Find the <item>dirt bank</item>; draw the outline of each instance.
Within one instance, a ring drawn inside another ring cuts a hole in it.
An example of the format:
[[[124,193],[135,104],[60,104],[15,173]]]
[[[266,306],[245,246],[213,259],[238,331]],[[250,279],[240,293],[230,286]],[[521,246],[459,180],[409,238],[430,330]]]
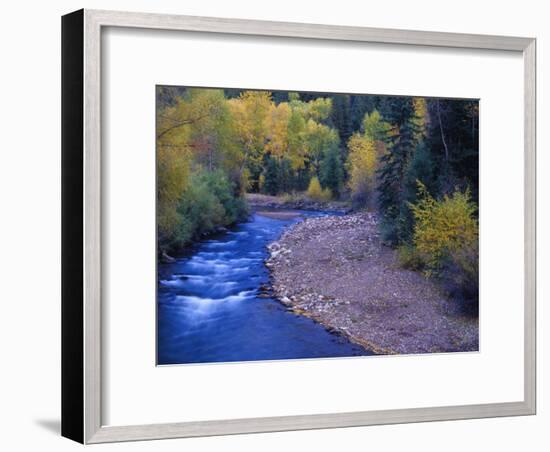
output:
[[[283,220],[287,220],[295,218],[302,216],[301,212],[289,210],[276,210],[258,210],[255,212],[256,214],[270,218]]]
[[[245,197],[249,206],[254,210],[279,209],[325,211],[342,212],[342,213],[350,211],[349,203],[341,201],[316,201],[309,198],[303,194],[299,194],[283,196],[274,196],[252,193],[247,193]]]

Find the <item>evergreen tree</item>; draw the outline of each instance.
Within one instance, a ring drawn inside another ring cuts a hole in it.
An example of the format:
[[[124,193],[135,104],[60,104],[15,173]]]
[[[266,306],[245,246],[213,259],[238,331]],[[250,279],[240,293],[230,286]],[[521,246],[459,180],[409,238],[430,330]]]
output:
[[[361,131],[363,119],[366,113],[370,113],[375,110],[374,96],[362,95],[350,95],[350,121],[351,129],[352,133]]]
[[[332,112],[330,119],[332,124],[338,131],[339,137],[342,142],[347,142],[352,133],[350,109],[351,111],[350,99],[350,95],[332,95],[332,101],[333,105]]]
[[[432,154],[425,142],[420,142],[417,146],[408,166],[404,177],[401,202],[399,213],[399,242],[411,243],[414,226],[414,218],[413,213],[410,208],[410,204],[415,204],[418,200],[418,182],[422,184],[428,194],[438,194],[436,178],[434,170],[435,166]]]
[[[157,108],[161,109],[164,108],[176,105],[178,99],[184,97],[188,88],[183,87],[173,86],[158,86],[156,92]]]
[[[286,91],[275,91],[272,93],[272,97],[275,104],[278,104],[283,102],[287,102],[289,99],[288,92]]]
[[[290,159],[284,158],[279,162],[278,169],[278,184],[279,192],[286,193],[290,192],[293,187],[292,169]]]
[[[432,157],[437,166],[439,189],[441,193],[450,194],[458,187],[464,189],[470,187],[473,200],[477,203],[478,197],[479,143],[478,102],[469,100],[429,99],[428,106],[429,124],[427,128],[427,137],[426,142],[432,153]]]
[[[478,180],[479,103],[475,100],[438,99],[294,92],[270,92],[233,89],[222,90],[176,87],[157,87],[157,149],[159,249],[177,248],[220,225],[233,224],[244,211],[244,193],[260,190],[271,195],[307,190],[314,199],[327,200],[341,195],[343,186],[347,187],[356,206],[379,207],[383,236],[388,243],[411,247],[415,221],[410,208],[419,202],[417,194],[418,182],[437,204],[456,193],[469,193],[477,216]]]
[[[334,146],[326,151],[320,166],[320,180],[323,188],[329,188],[336,199],[339,196],[343,180],[343,167],[339,153],[338,148]]]
[[[279,182],[279,170],[277,162],[277,159],[269,155],[266,159],[266,164],[264,172],[264,176],[263,191],[270,195],[277,195],[280,189]]]
[[[381,166],[379,172],[379,203],[382,216],[383,239],[392,245],[396,245],[405,238],[404,233],[406,227],[405,212],[408,207],[404,198],[404,183],[407,168],[417,144],[418,127],[412,98],[402,98],[394,97],[386,100],[384,107],[386,121],[391,125],[386,138],[388,152],[381,157]]]

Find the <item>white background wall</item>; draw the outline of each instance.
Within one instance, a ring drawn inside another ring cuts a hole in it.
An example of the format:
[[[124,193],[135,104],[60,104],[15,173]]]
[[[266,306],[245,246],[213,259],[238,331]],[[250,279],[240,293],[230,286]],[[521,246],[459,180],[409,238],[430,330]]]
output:
[[[500,452],[521,450],[542,451],[549,448],[550,392],[546,391],[549,311],[544,305],[550,289],[547,275],[550,269],[549,229],[550,209],[545,194],[550,190],[550,178],[543,177],[550,169],[550,158],[546,152],[549,138],[545,126],[550,120],[550,105],[543,76],[550,57],[550,34],[545,3],[533,0],[488,2],[464,0],[454,2],[397,0],[382,2],[280,0],[269,2],[237,0],[203,0],[191,3],[167,0],[117,0],[34,2],[22,0],[4,2],[0,22],[0,116],[0,191],[2,211],[0,242],[1,305],[0,323],[2,370],[0,374],[0,439],[3,450],[76,450],[77,445],[58,436],[60,411],[60,86],[60,15],[82,7],[289,21],[474,33],[534,36],[538,38],[538,153],[539,192],[538,221],[539,240],[538,343],[539,415],[532,417],[477,420],[226,437],[134,443],[100,446],[102,450],[178,450],[182,448],[195,451],[220,450],[258,451],[309,450],[327,451],[344,448],[378,450],[438,451],[495,450]]]

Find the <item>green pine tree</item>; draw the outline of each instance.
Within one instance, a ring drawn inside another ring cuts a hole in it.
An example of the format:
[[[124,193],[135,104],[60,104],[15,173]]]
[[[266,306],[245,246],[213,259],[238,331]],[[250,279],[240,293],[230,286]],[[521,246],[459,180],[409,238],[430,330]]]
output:
[[[407,226],[405,219],[408,208],[404,194],[404,186],[406,171],[418,142],[418,126],[412,98],[399,98],[395,97],[386,99],[384,107],[386,120],[390,125],[390,129],[387,134],[386,141],[388,152],[381,157],[381,167],[379,171],[379,204],[382,215],[382,227],[383,237],[388,244],[396,245],[403,241]]]
[[[341,189],[343,178],[343,167],[338,148],[335,145],[326,151],[320,165],[320,181],[324,189],[325,188],[329,188],[336,199],[339,196]]]
[[[273,195],[277,195],[280,189],[279,182],[279,171],[278,164],[276,158],[270,156],[266,159],[267,161],[264,172],[264,178],[263,191],[268,194]]]

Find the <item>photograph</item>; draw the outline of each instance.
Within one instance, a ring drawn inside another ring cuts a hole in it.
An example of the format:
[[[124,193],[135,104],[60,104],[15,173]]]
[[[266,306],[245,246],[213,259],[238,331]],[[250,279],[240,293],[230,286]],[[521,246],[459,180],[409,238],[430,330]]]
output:
[[[157,247],[157,365],[478,351],[478,242],[479,100],[467,99],[167,86],[156,86]]]
[[[81,452],[83,446],[102,445],[98,452],[180,452],[182,448],[198,452],[330,452],[361,444],[376,452],[550,451],[550,390],[543,390],[550,373],[550,310],[544,302],[550,295],[550,204],[544,197],[550,190],[550,152],[539,152],[550,146],[550,89],[543,89],[550,73],[550,26],[543,2],[440,2],[434,0],[379,2],[204,0],[199,2],[95,0],[84,2],[6,2],[3,9],[2,134],[3,279],[2,348],[2,443],[6,452]]]

